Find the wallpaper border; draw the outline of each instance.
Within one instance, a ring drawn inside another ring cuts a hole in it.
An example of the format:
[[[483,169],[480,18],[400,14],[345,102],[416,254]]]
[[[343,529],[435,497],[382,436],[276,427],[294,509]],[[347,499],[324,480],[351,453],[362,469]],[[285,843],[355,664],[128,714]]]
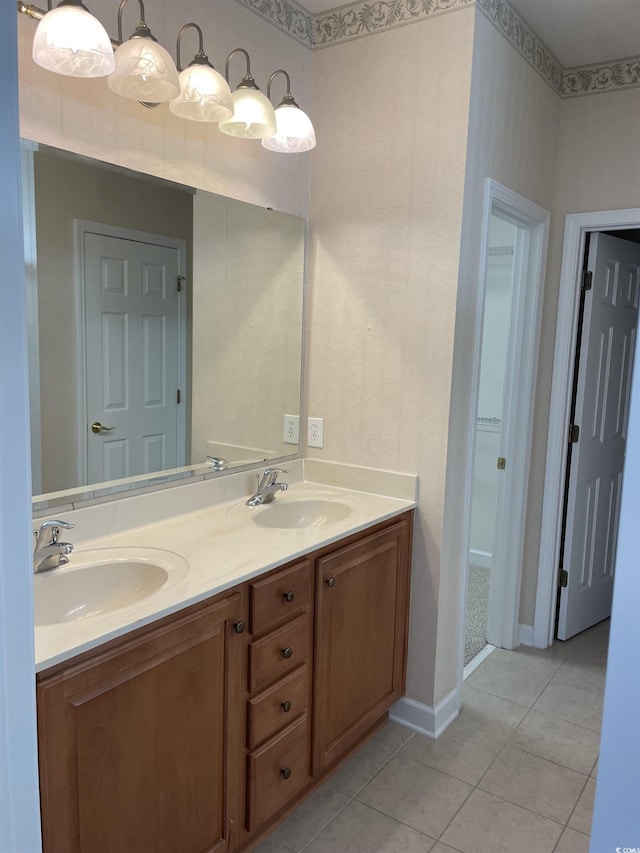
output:
[[[326,47],[386,30],[402,26],[475,5],[475,0],[365,0],[365,2],[358,2],[314,16],[312,41],[314,49]]]
[[[494,26],[535,69],[558,95],[565,98],[640,87],[640,56],[619,59],[565,69],[551,52],[506,0],[362,0],[315,15],[291,0],[235,0],[240,4],[311,49],[321,49],[386,30],[425,20],[447,13],[476,6]]]
[[[505,0],[476,0],[476,6],[488,19],[494,26],[535,69],[560,96],[563,90],[564,68],[546,46]]]
[[[291,36],[304,45],[310,48],[313,46],[313,28],[314,18],[312,14],[291,0],[236,0],[239,4],[260,16],[269,23]]]
[[[640,86],[640,56],[615,60],[602,63],[565,69],[563,79],[562,96],[566,98],[589,94],[630,88]]]

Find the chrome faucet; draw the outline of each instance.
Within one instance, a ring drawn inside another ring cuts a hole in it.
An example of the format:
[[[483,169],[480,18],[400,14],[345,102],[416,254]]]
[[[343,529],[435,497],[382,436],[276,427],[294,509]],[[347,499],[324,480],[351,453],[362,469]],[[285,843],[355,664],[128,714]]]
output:
[[[44,522],[38,531],[34,531],[35,543],[33,558],[33,567],[34,573],[56,568],[69,562],[68,556],[73,550],[73,544],[59,541],[61,529],[69,530],[74,528],[74,524],[55,519]]]
[[[268,468],[263,472],[262,476],[259,480],[259,484],[257,489],[253,496],[246,501],[246,505],[252,507],[268,503],[273,502],[276,492],[287,490],[289,484],[276,481],[279,473],[288,473],[288,470],[277,468]]]

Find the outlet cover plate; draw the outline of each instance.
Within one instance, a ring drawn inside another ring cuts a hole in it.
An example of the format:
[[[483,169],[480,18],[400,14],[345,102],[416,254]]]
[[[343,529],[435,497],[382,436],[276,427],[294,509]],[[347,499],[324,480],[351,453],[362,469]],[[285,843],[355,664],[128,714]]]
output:
[[[288,444],[299,444],[299,415],[284,414],[283,441]]]
[[[307,443],[309,447],[323,448],[323,418],[316,418],[308,417],[308,430]]]

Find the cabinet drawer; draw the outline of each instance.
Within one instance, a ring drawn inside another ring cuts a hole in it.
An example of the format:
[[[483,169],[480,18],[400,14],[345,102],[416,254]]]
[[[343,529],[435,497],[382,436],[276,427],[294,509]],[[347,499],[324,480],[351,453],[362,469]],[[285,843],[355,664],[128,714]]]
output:
[[[250,629],[252,634],[258,634],[299,612],[310,608],[312,593],[312,566],[308,560],[281,571],[266,579],[250,584]]]
[[[255,693],[287,674],[309,659],[310,647],[310,622],[308,614],[303,614],[277,630],[250,644],[249,651],[249,692]]]
[[[252,749],[272,736],[286,726],[291,724],[307,711],[309,690],[309,669],[306,664],[288,676],[280,680],[272,687],[248,701],[248,748]]]
[[[308,719],[306,714],[301,720],[278,735],[263,747],[249,754],[248,759],[248,827],[250,831],[261,825],[287,804],[310,780],[310,751]]]

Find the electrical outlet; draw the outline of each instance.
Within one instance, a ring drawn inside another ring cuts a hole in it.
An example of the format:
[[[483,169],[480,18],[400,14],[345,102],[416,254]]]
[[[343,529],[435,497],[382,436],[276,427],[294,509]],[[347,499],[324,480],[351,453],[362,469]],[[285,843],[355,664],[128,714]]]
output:
[[[323,446],[323,418],[314,418],[308,417],[308,429],[307,442],[308,446],[322,448]]]
[[[284,443],[293,444],[299,444],[299,415],[284,414],[284,428],[283,439]]]

